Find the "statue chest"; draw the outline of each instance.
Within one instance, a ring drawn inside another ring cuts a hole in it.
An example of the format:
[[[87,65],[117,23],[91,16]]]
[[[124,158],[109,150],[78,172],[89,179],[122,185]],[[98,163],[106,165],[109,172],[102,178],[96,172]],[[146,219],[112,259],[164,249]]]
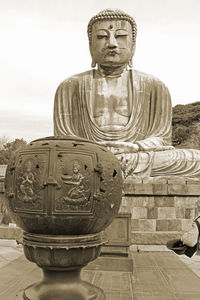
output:
[[[94,80],[92,91],[91,107],[92,117],[94,122],[101,128],[106,131],[106,130],[110,131],[120,130],[120,128],[126,126],[129,120],[131,110],[130,106],[131,102],[131,97],[129,89],[129,82],[127,77],[121,77],[117,78],[102,78]]]

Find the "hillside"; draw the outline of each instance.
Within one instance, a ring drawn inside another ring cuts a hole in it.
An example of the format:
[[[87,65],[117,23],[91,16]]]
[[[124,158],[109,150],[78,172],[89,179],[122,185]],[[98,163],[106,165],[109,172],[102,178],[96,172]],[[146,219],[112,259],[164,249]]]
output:
[[[189,104],[183,105],[176,105],[173,109],[172,125],[173,129],[172,136],[172,144],[177,148],[187,148],[200,149],[200,101]]]

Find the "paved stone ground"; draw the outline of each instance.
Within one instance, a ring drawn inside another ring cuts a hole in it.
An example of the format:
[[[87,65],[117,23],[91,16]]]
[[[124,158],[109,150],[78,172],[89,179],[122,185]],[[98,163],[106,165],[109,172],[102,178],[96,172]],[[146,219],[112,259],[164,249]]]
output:
[[[119,263],[116,272],[113,267],[112,271],[98,270],[88,268],[82,272],[82,278],[89,281],[103,289],[106,295],[106,300],[195,300],[200,299],[200,256],[194,256],[190,259],[185,256],[178,256],[168,250],[163,246],[142,246],[132,247],[131,256],[133,260],[133,272],[120,270]],[[41,276],[41,271],[36,265],[29,262],[24,258],[23,253],[22,246],[16,244],[15,240],[0,240],[0,300],[14,300],[16,292],[33,282],[38,281]]]

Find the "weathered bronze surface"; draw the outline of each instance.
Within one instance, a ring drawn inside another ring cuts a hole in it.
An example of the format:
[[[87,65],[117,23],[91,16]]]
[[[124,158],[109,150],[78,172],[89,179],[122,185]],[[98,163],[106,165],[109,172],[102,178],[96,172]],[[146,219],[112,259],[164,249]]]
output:
[[[98,233],[111,223],[119,208],[122,195],[122,180],[120,166],[117,160],[112,153],[105,148],[89,141],[67,137],[58,138],[54,137],[50,137],[34,141],[23,150],[18,153],[14,164],[7,169],[6,182],[6,194],[10,211],[12,215],[12,219],[22,228],[28,232],[43,234],[60,235],[73,234],[73,235],[94,233]]]
[[[17,295],[16,299],[40,300],[55,299],[61,300],[68,299],[74,300],[105,299],[104,292],[99,288],[87,282],[81,280],[80,275],[81,269],[100,254],[100,248],[106,241],[101,231],[109,225],[118,212],[122,196],[122,176],[119,162],[107,148],[90,141],[68,136],[69,137],[52,137],[40,139],[32,142],[22,150],[17,153],[14,161],[7,169],[5,184],[5,191],[7,199],[6,203],[14,221],[24,230],[23,242],[24,252],[27,259],[37,264],[43,271],[43,280],[28,287],[21,293]]]
[[[60,300],[73,299],[82,299],[86,300],[91,299],[104,299],[104,293],[100,288],[96,287],[89,283],[81,280],[80,275],[81,269],[91,261],[97,258],[100,253],[101,244],[105,243],[105,239],[101,233],[88,235],[66,236],[37,235],[35,234],[24,233],[23,246],[24,244],[24,252],[27,259],[41,267],[43,271],[43,280],[26,288],[23,293],[25,299],[56,299]],[[15,299],[21,299],[21,296],[20,296]]]
[[[191,149],[174,149],[171,145],[171,99],[167,87],[156,77],[132,69],[132,59],[135,49],[137,28],[134,19],[122,11],[116,10],[104,10],[90,20],[88,27],[88,33],[93,70],[72,76],[61,83],[56,92],[54,110],[54,129],[55,135],[71,135],[89,139],[104,144],[114,153],[121,163],[125,176],[149,177],[162,176],[180,176],[193,178],[200,176],[200,151]]]

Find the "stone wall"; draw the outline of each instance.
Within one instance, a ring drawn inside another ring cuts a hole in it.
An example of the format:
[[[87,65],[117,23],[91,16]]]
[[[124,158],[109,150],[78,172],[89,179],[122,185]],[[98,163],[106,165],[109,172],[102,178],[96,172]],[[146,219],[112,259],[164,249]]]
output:
[[[123,198],[120,212],[127,213],[131,213],[131,244],[164,244],[169,240],[175,238],[180,238],[183,232],[189,230],[193,220],[200,212],[200,182],[179,180],[178,178],[175,180],[160,179],[150,182],[143,180],[129,178],[129,179],[125,181],[124,190],[125,195]]]

